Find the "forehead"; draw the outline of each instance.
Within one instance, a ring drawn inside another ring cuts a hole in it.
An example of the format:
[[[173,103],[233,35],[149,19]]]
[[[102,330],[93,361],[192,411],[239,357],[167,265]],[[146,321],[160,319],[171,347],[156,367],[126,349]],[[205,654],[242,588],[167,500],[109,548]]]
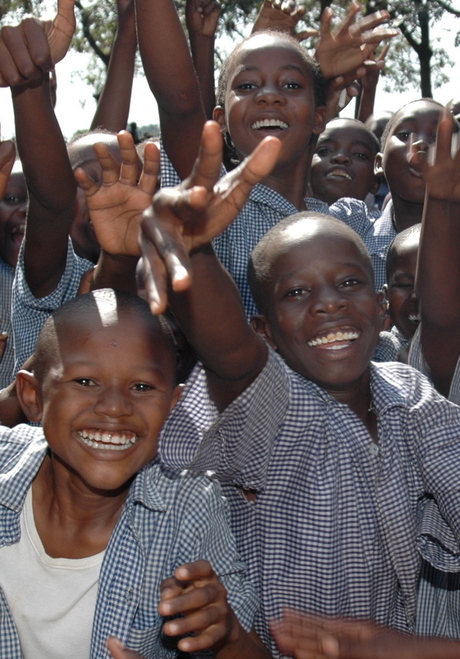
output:
[[[350,264],[368,271],[369,265],[360,247],[348,231],[343,231],[341,227],[332,225],[326,222],[323,226],[321,221],[308,221],[313,225],[309,227],[302,222],[294,224],[284,231],[272,253],[272,267],[273,279],[280,279],[291,275],[300,269],[309,269],[317,272],[328,269],[330,265]]]
[[[318,144],[327,141],[334,141],[340,143],[354,143],[363,145],[375,152],[376,149],[373,138],[365,127],[355,123],[344,120],[334,120],[326,125],[325,129],[318,139]]]
[[[390,133],[393,133],[395,129],[403,122],[412,122],[416,123],[421,121],[436,124],[438,123],[441,110],[440,106],[427,100],[421,100],[405,106],[395,113],[394,117],[391,120],[391,126]]]
[[[278,69],[288,68],[296,69],[304,75],[308,77],[312,77],[312,72],[295,46],[288,41],[281,38],[276,35],[264,34],[262,33],[251,38],[244,42],[235,55],[230,72],[231,78],[237,75],[242,71],[254,69],[254,70],[263,71],[269,68],[275,67]]]
[[[64,364],[73,361],[84,361],[86,355],[91,355],[91,359],[103,363],[112,363],[114,369],[118,369],[119,365],[116,359],[116,351],[121,349],[124,353],[132,355],[138,363],[140,354],[145,361],[146,365],[152,360],[163,364],[175,359],[173,348],[171,343],[166,336],[158,320],[143,313],[134,307],[123,308],[118,312],[116,308],[107,306],[102,308],[79,311],[75,314],[70,314],[58,323],[55,332],[55,339],[58,343],[61,360]]]

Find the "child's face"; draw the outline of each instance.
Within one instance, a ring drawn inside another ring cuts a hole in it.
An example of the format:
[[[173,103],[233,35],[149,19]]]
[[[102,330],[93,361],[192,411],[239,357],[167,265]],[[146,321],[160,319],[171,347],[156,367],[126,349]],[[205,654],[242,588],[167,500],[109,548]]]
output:
[[[277,254],[272,262],[271,279],[267,287],[270,309],[267,319],[268,338],[291,368],[331,393],[342,397],[347,390],[354,391],[362,384],[368,387],[369,363],[377,343],[385,311],[383,296],[375,294],[370,267],[354,241],[335,228],[321,226],[321,221],[312,220],[312,226],[305,230],[295,224],[277,248]]]
[[[0,201],[0,257],[12,267],[16,267],[20,247],[24,236],[28,195],[26,184],[20,161],[16,161],[13,169],[7,184],[4,197]]]
[[[372,137],[367,130],[353,122],[343,119],[333,121],[327,125],[323,133],[319,136],[314,156],[312,160],[311,175],[310,179],[313,196],[324,201],[330,205],[342,197],[352,197],[363,201],[370,191],[376,192],[376,184],[374,174],[374,160],[376,153],[376,146]]]
[[[386,288],[389,305],[389,310],[392,323],[406,338],[412,338],[420,322],[419,307],[419,299],[415,289],[415,279],[419,239],[419,234],[416,234],[399,246],[392,262],[392,267]]]
[[[94,311],[65,324],[64,328],[58,330],[58,357],[51,360],[50,367],[38,387],[39,415],[58,470],[66,479],[71,478],[81,487],[91,490],[112,491],[127,488],[132,477],[156,455],[157,438],[173,402],[175,366],[171,347],[162,333],[137,312],[125,309],[117,318],[113,310],[98,317]]]
[[[290,161],[301,155],[305,158],[312,133],[319,133],[323,126],[323,112],[316,109],[313,74],[307,67],[301,56],[292,46],[274,36],[262,34],[249,40],[241,49],[230,73],[225,100],[225,111],[221,108],[216,109],[215,118],[228,129],[233,143],[240,158],[246,157],[266,135],[274,135],[281,140],[283,146],[280,162]]]
[[[392,120],[392,125],[385,144],[382,161],[383,170],[391,192],[393,196],[398,196],[406,201],[423,205],[425,190],[425,172],[429,147],[435,143],[437,128],[440,116],[440,107],[428,100],[421,100],[404,107],[398,111]]]

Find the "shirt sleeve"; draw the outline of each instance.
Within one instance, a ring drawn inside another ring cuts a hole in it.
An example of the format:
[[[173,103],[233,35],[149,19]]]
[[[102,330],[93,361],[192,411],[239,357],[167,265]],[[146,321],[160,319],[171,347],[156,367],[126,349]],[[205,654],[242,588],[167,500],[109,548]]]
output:
[[[43,325],[49,315],[63,304],[77,295],[82,275],[95,264],[78,256],[74,251],[70,237],[69,237],[65,270],[55,290],[45,297],[38,298],[33,295],[28,286],[25,275],[23,249],[21,248],[13,286],[12,305],[12,322],[15,357],[15,372],[20,369],[28,357],[33,353],[36,341]]]
[[[266,366],[255,381],[220,415],[211,411],[212,405],[207,394],[204,371],[196,373],[182,403],[177,405],[162,436],[159,450],[162,461],[175,468],[186,467],[199,471],[212,471],[221,482],[230,482],[247,489],[263,490],[267,471],[274,443],[289,405],[290,380],[283,362],[274,352],[270,351]]]

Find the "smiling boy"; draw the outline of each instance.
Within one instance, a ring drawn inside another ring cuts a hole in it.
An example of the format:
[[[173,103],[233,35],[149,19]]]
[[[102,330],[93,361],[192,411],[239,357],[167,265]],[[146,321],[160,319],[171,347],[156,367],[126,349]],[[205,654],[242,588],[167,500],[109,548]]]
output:
[[[418,549],[428,555],[431,543],[429,519],[423,539],[418,529],[419,514],[430,494],[453,529],[452,543],[459,543],[460,502],[457,465],[460,458],[460,410],[438,395],[423,376],[404,364],[370,364],[385,312],[382,294],[375,294],[371,259],[359,237],[345,224],[327,216],[305,212],[283,220],[263,238],[252,255],[249,279],[260,312],[254,321],[258,334],[248,327],[236,289],[208,246],[214,230],[224,228],[238,212],[236,173],[232,173],[230,198],[225,192],[225,179],[213,190],[219,174],[219,129],[211,124],[205,128],[202,154],[195,173],[181,188],[156,196],[153,216],[144,217],[143,246],[152,310],[159,312],[166,303],[165,274],[170,274],[173,292],[169,297],[173,312],[204,363],[192,377],[163,434],[160,452],[162,459],[175,466],[191,463],[198,469],[212,469],[222,483],[232,510],[232,526],[250,578],[264,603],[254,626],[275,656],[282,656],[270,634],[269,624],[288,606],[308,612],[372,619],[404,631],[414,630],[420,562]],[[211,423],[208,431],[179,443],[176,438],[192,423],[199,427]],[[258,149],[245,169],[254,174],[261,153]],[[252,178],[248,174],[238,185],[248,195]],[[443,563],[443,550],[437,546],[430,559]],[[262,145],[265,152],[276,139]]]
[[[179,393],[175,385],[176,356],[172,335],[162,321],[152,317],[147,304],[136,296],[105,289],[78,298],[60,308],[45,324],[37,344],[32,372],[21,371],[17,377],[17,388],[22,407],[30,420],[42,423],[42,429],[20,424],[11,430],[2,429],[0,453],[0,585],[2,589],[0,635],[2,653],[10,659],[108,658],[107,638],[115,636],[146,659],[176,657],[179,650],[194,652],[208,647],[220,658],[269,657],[268,653],[246,633],[227,603],[227,598],[244,625],[250,630],[256,602],[252,589],[245,580],[228,526],[226,507],[216,485],[201,477],[162,468],[155,459],[159,432]]]

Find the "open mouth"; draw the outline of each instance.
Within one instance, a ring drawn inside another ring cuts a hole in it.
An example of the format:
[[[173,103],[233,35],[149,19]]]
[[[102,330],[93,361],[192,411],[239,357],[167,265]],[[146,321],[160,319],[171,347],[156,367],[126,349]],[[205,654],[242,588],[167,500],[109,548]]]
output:
[[[112,432],[93,429],[84,429],[76,432],[83,443],[92,448],[107,450],[116,450],[121,451],[129,448],[138,440],[138,436],[129,431]]]
[[[360,333],[354,330],[347,331],[330,332],[324,335],[318,336],[307,342],[307,345],[314,348],[319,347],[334,350],[340,350],[349,347],[353,341],[360,337]]]
[[[326,175],[326,178],[339,178],[349,180],[351,181],[352,179],[351,175],[346,171],[342,169],[338,169],[330,172]]]
[[[285,122],[281,120],[273,119],[265,119],[254,122],[251,127],[254,130],[273,130],[277,131],[281,130],[285,130],[289,128],[289,125]]]
[[[420,322],[420,314],[410,314],[408,317],[409,321],[412,323],[416,324]]]

